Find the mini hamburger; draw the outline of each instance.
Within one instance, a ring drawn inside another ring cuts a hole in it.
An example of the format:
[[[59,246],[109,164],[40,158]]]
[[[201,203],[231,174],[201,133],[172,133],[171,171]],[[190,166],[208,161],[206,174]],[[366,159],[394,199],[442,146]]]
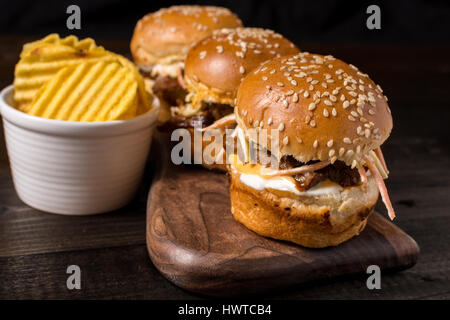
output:
[[[147,89],[154,92],[160,99],[165,108],[161,111],[160,120],[164,122],[170,118],[169,107],[183,103],[186,92],[183,87],[183,78],[184,60],[188,51],[193,44],[212,33],[215,29],[241,27],[242,23],[240,19],[228,9],[220,7],[191,5],[181,5],[163,9],[146,15],[136,25],[130,46],[134,61],[139,68],[145,79]]]
[[[238,90],[234,113],[238,129],[242,134],[238,135],[243,150],[248,150],[250,145],[276,159],[275,166],[248,160],[244,153],[229,156],[229,170],[231,177],[230,193],[232,210],[235,219],[257,233],[272,238],[294,242],[303,246],[317,248],[337,245],[357,235],[363,230],[380,193],[392,220],[395,216],[383,179],[387,178],[388,172],[380,147],[390,134],[393,124],[389,107],[381,89],[370,78],[355,67],[333,57],[307,53],[274,59],[252,71],[242,82]],[[248,133],[253,130],[260,134],[266,129],[269,136],[276,132],[277,139],[268,139],[266,144]]]
[[[205,132],[215,127],[208,127],[218,120],[217,124],[226,124],[230,121],[228,116],[233,114],[234,106],[237,90],[243,78],[252,70],[267,60],[300,52],[298,48],[289,40],[271,30],[256,28],[235,28],[233,29],[223,29],[214,31],[212,35],[200,41],[190,49],[186,57],[184,82],[188,92],[184,104],[172,109],[172,121],[173,127],[193,128],[195,124],[200,124]],[[225,169],[226,158],[216,167]],[[218,159],[222,159],[222,155],[218,155]]]

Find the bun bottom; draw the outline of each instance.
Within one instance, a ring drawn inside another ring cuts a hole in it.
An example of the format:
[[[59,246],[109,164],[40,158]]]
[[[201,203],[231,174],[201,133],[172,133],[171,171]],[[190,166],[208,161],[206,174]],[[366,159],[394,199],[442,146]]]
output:
[[[280,240],[290,241],[305,247],[320,248],[339,245],[357,235],[363,230],[378,198],[378,190],[373,178],[369,177],[368,184],[344,188],[341,192],[334,194],[309,195],[292,198],[275,194],[267,190],[256,190],[242,183],[238,172],[231,170],[231,180],[230,193],[232,214],[236,220],[258,234]]]

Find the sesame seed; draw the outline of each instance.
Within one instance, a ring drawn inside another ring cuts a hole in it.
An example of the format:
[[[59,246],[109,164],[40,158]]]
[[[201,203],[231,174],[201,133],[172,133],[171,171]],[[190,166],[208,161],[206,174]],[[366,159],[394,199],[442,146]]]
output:
[[[370,129],[365,129],[365,137],[368,138],[369,138],[371,133]]]
[[[314,119],[312,120],[311,120],[309,124],[310,124],[311,127],[315,127],[316,125],[316,123]]]
[[[298,137],[296,137],[297,142],[301,144],[302,143],[303,143],[302,139]]]
[[[305,91],[304,93],[304,97],[307,98],[309,95],[309,91]]]
[[[329,106],[333,105],[332,104],[331,101],[330,101],[326,99],[325,101],[324,99],[324,103]]]
[[[350,138],[346,137],[343,139],[344,143],[349,144],[353,143],[352,142]]]
[[[316,139],[313,144],[313,147],[316,148],[318,147],[318,142]]]
[[[323,116],[325,117],[329,117],[329,113],[327,109],[324,108],[323,111]]]
[[[280,123],[278,127],[279,132],[280,131],[283,131],[285,127],[284,124],[285,123]]]
[[[283,144],[286,145],[289,143],[289,139],[288,136],[285,136],[283,140]]]
[[[263,76],[262,79],[263,81],[267,81],[268,79],[268,77],[267,76]]]
[[[332,114],[335,118],[337,115],[337,111],[334,107],[332,110]]]
[[[332,148],[329,152],[329,157],[333,157],[335,154],[335,150],[333,149]]]
[[[299,98],[297,93],[294,93],[293,98],[292,96],[292,101],[295,103],[299,101]]]
[[[276,84],[280,87],[283,87],[285,85],[281,82],[279,82]]]
[[[343,108],[345,109],[349,107],[350,104],[349,101],[345,100],[343,104]]]
[[[223,46],[217,46],[216,48],[218,53],[221,54],[219,53],[223,53],[224,49],[223,50]]]
[[[353,156],[354,152],[354,151],[350,149],[351,150],[347,150],[346,155],[349,157]]]
[[[331,148],[333,145],[333,140],[332,139],[327,142],[327,146]]]
[[[243,74],[245,73],[245,68],[242,66],[240,66],[239,71],[242,75]]]
[[[362,146],[358,145],[356,150],[357,154],[360,154],[361,152],[361,147]]]
[[[308,110],[312,111],[313,110],[316,108],[316,104],[314,103],[310,103],[308,107]]]
[[[345,154],[345,149],[344,148],[340,148],[339,151],[339,156],[343,156],[344,152]]]
[[[204,59],[206,56],[207,52],[206,51],[202,51],[201,53],[200,51],[200,59]]]
[[[373,109],[369,109],[368,113],[371,115],[374,115],[375,114],[375,110]]]
[[[273,121],[272,117],[269,117],[268,121],[267,122],[268,125],[271,125]]]
[[[297,86],[297,81],[293,80],[291,82],[292,85]]]

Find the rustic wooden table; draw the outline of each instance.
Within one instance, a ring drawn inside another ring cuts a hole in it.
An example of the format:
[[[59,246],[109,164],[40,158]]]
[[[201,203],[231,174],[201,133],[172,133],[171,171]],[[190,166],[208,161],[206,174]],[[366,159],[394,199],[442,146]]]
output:
[[[395,222],[418,242],[422,250],[417,265],[410,269],[399,273],[382,274],[382,290],[367,290],[364,277],[341,278],[330,281],[316,282],[265,295],[264,298],[281,299],[450,299],[450,170],[450,46],[348,45],[299,45],[303,50],[334,55],[358,66],[380,84],[388,96],[394,119],[394,131],[383,147],[391,172],[388,185],[398,216]],[[145,243],[145,210],[151,172],[150,164],[143,186],[134,202],[122,210],[102,215],[83,217],[70,217],[47,214],[31,209],[19,200],[13,188],[2,130],[0,131],[0,298],[89,299],[109,299],[113,298],[134,299],[196,299],[201,297],[179,289],[163,278],[150,262]],[[24,39],[0,38],[0,88],[12,83],[14,66]],[[66,288],[66,267],[73,264],[79,265],[82,271],[82,289],[70,291]],[[128,55],[128,44],[124,42],[99,42],[108,49]],[[378,203],[378,212],[384,212],[383,204]]]

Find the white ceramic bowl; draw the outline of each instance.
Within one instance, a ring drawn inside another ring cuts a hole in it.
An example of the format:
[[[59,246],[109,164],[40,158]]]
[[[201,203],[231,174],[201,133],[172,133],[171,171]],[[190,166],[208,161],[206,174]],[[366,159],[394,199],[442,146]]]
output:
[[[159,110],[158,105],[144,115],[129,120],[101,122],[78,122],[47,119],[29,115],[13,108],[13,86],[9,86],[0,93],[0,112],[3,118],[4,131],[14,184],[18,196],[29,206],[46,212],[70,215],[81,215],[101,213],[117,209],[127,204],[133,197],[141,180],[150,147],[152,133],[155,126]]]

